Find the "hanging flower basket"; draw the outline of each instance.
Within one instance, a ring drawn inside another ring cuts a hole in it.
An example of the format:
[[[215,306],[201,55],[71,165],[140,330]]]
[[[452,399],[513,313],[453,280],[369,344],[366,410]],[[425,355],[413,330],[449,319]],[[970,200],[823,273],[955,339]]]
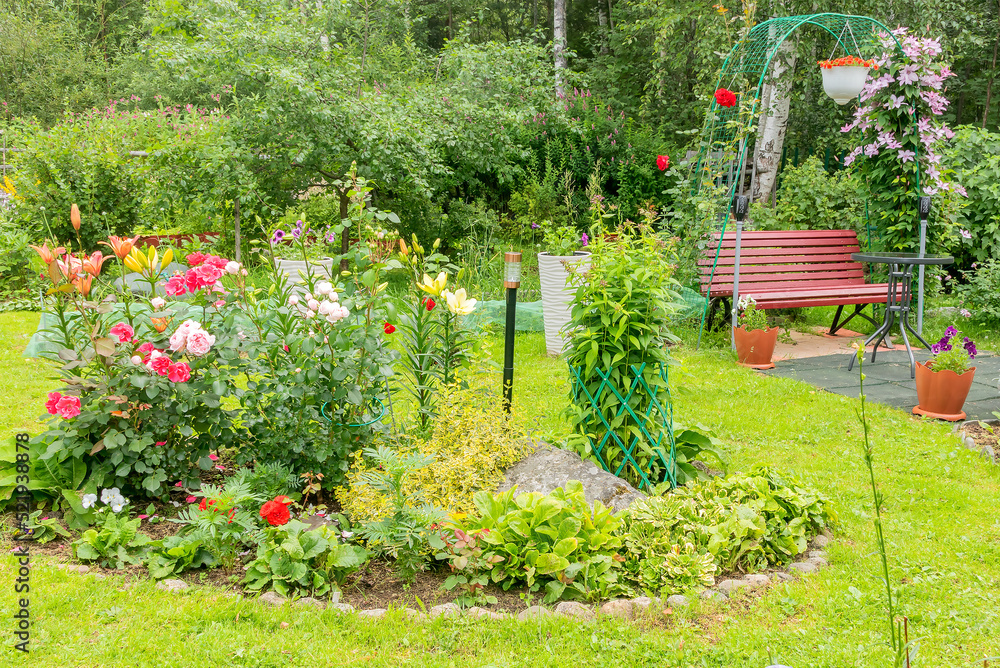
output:
[[[823,91],[839,105],[843,105],[858,97],[865,85],[869,70],[879,68],[872,60],[866,60],[853,56],[845,57],[831,60],[819,61],[823,78]]]

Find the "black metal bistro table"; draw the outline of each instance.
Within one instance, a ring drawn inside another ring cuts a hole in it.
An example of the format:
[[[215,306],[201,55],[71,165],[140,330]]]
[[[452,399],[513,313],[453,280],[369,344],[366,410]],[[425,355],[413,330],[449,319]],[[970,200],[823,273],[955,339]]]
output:
[[[908,329],[925,348],[930,348],[927,342],[914,330],[909,321],[910,306],[912,295],[912,270],[914,266],[927,265],[946,265],[954,262],[954,257],[946,255],[920,255],[916,253],[870,252],[852,253],[851,257],[853,261],[889,265],[887,300],[884,322],[862,345],[866,348],[872,341],[876,341],[872,354],[871,361],[875,360],[877,348],[888,335],[899,313],[899,327],[910,360],[911,378],[915,378],[915,360],[907,334]],[[853,355],[847,369],[852,369],[855,358]]]

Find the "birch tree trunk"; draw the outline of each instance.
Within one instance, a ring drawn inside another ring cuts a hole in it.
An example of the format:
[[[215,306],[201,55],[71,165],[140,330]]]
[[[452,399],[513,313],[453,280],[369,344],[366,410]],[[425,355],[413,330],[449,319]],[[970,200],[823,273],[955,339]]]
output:
[[[599,6],[598,9],[598,19],[600,43],[600,55],[608,55],[609,51],[608,40],[608,23],[604,8]]]
[[[772,63],[771,72],[765,84],[761,102],[762,111],[757,134],[757,156],[755,168],[756,178],[752,193],[752,201],[766,200],[774,186],[786,134],[790,107],[790,92],[796,60],[795,42],[787,41],[782,43]]]
[[[554,0],[553,5],[553,44],[554,52],[555,84],[556,92],[560,95],[563,91],[563,72],[566,68],[566,58],[565,54],[566,44],[566,0]]]

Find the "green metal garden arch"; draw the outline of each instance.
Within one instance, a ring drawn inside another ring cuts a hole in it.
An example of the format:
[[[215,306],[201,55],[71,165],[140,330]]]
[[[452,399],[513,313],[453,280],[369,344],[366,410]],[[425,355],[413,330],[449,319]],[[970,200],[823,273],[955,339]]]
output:
[[[724,108],[713,99],[706,116],[693,177],[693,194],[698,193],[707,180],[729,184],[712,215],[721,215],[721,234],[725,233],[731,215],[728,205],[742,181],[751,131],[759,112],[758,107],[767,76],[782,44],[801,27],[814,26],[830,34],[836,40],[835,49],[839,47],[848,54],[868,59],[881,55],[885,49],[878,34],[884,33],[892,37],[897,52],[902,54],[902,47],[890,29],[880,22],[869,17],[831,13],[816,14],[774,18],[753,27],[747,36],[734,46],[723,63],[716,89],[725,87],[737,93],[737,104]],[[711,296],[706,294],[699,335],[699,345]],[[722,243],[717,248],[709,284],[713,278]],[[731,166],[728,180],[725,175],[726,166],[737,165],[734,175]],[[919,192],[919,161],[917,161],[917,188]]]

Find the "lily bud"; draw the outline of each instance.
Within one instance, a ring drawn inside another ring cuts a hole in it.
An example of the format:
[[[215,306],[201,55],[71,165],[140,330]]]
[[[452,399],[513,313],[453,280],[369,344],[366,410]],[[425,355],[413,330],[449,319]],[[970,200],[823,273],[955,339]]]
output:
[[[76,231],[79,231],[81,227],[81,217],[79,209],[76,203],[71,204],[71,211],[70,216],[72,225]]]
[[[432,246],[432,250],[437,250],[440,246],[441,242],[441,238],[436,238]]]

